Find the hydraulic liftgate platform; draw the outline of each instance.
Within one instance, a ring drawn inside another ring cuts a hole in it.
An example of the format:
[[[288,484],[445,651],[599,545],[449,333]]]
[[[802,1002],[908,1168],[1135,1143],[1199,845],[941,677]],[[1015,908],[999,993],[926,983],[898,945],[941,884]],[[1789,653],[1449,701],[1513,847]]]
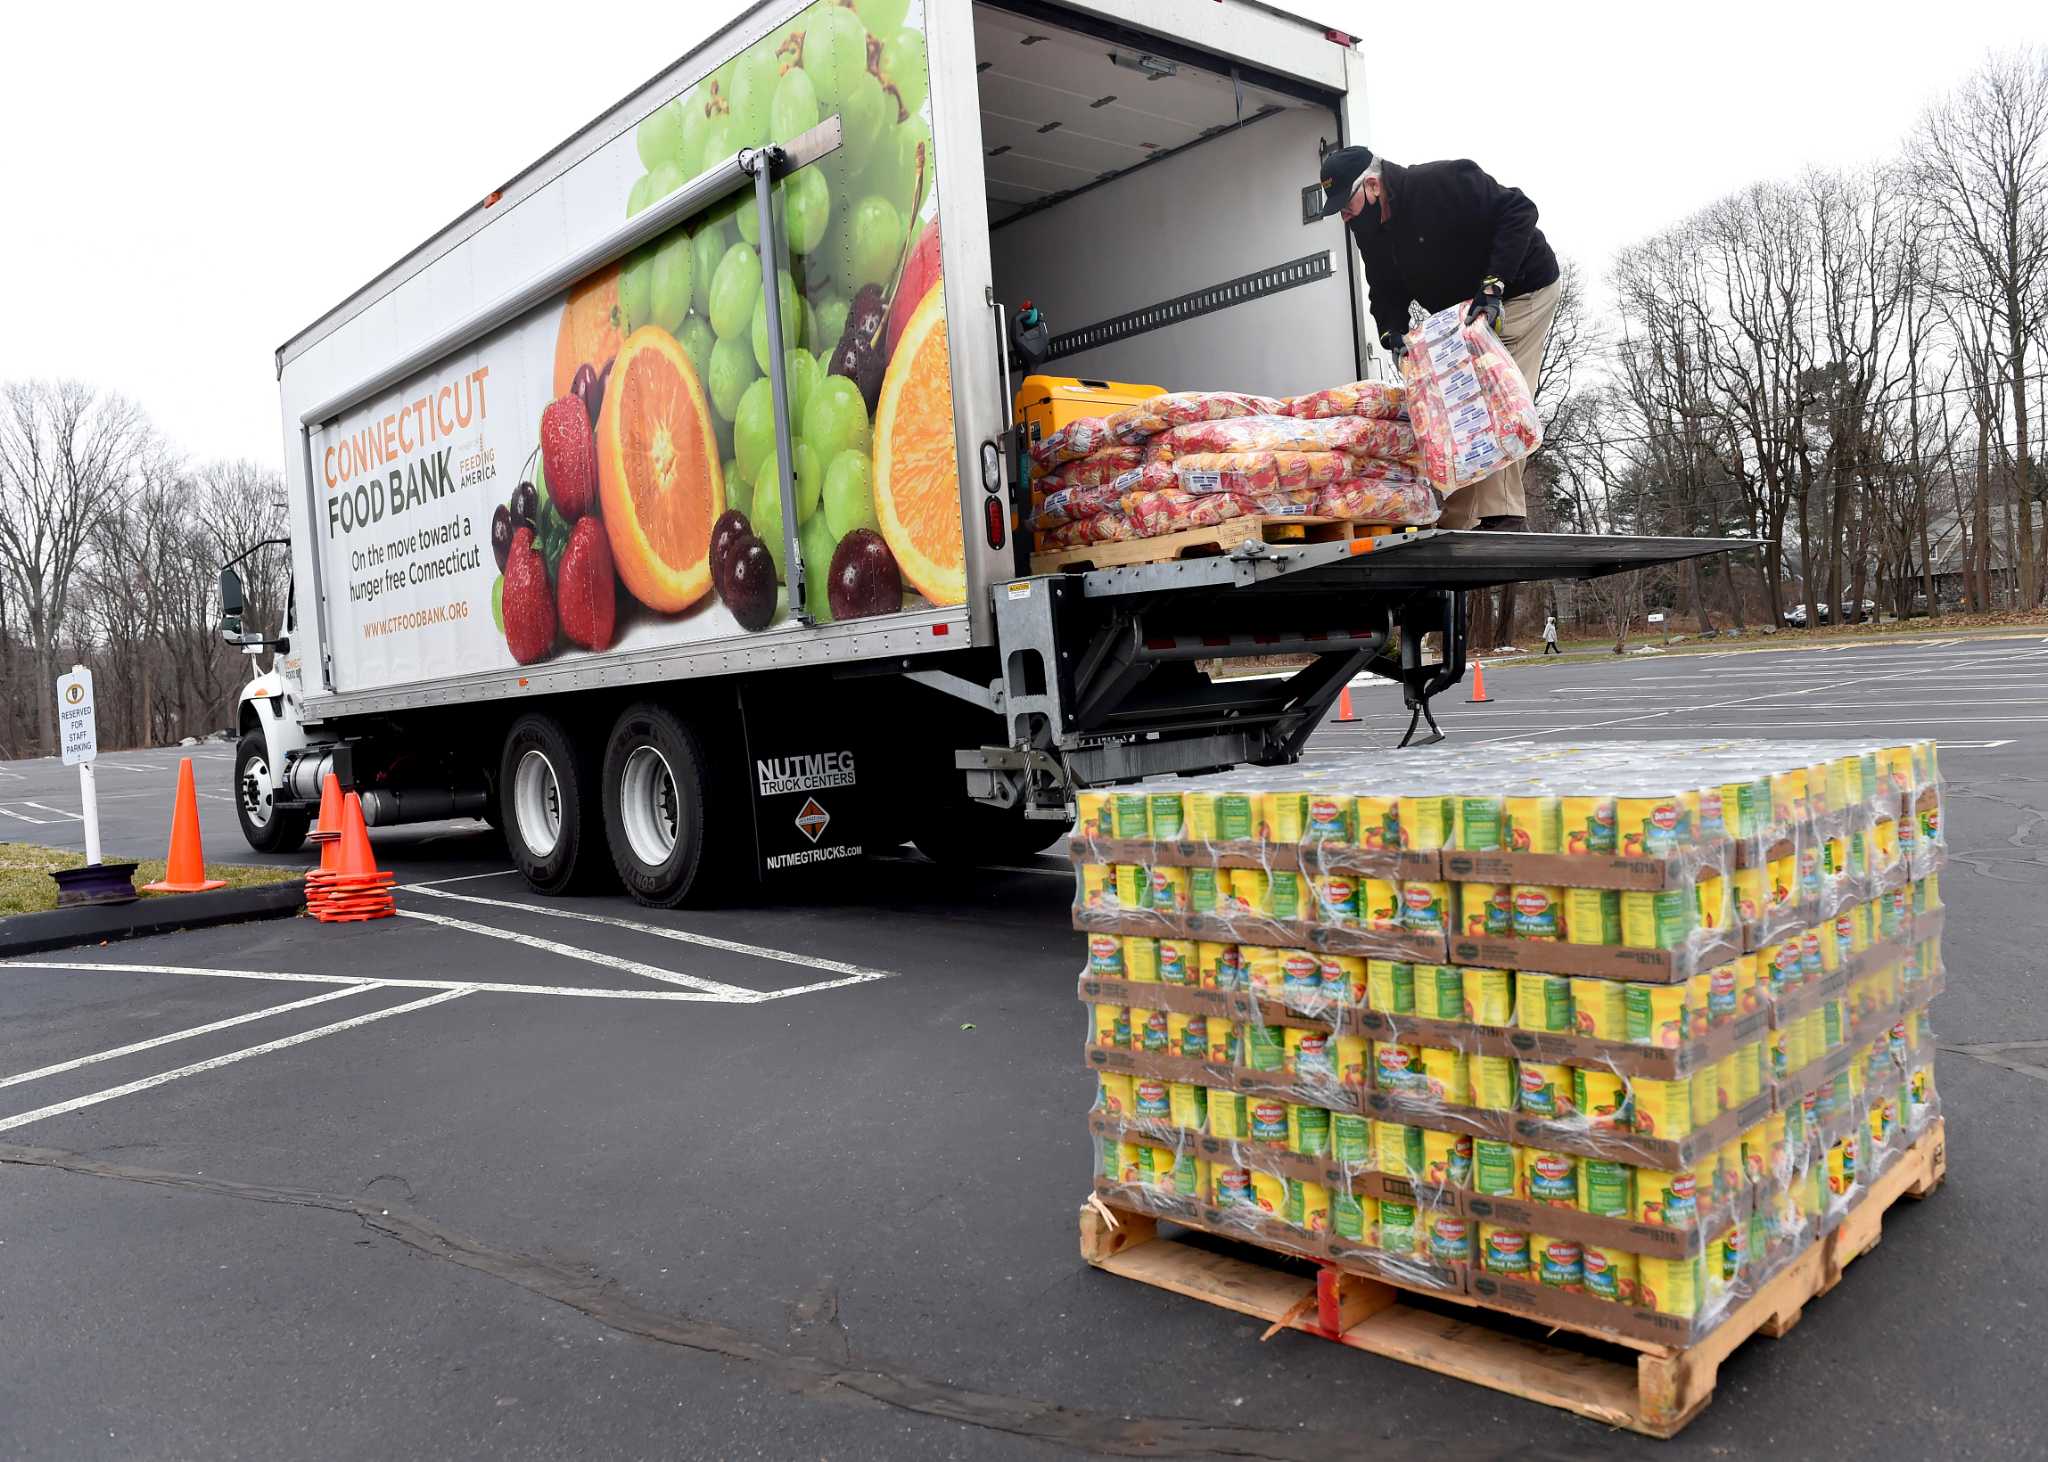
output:
[[[1292,762],[1343,686],[1362,670],[1399,682],[1412,716],[1406,746],[1422,721],[1440,738],[1428,701],[1463,678],[1466,662],[1465,590],[1519,582],[1590,578],[1762,546],[1753,540],[1419,531],[1331,544],[1245,544],[1225,555],[1011,580],[993,589],[1003,663],[995,701],[1006,722],[1010,744],[959,753],[973,796],[1042,817],[1066,816],[1071,790],[1164,774]],[[1309,655],[1310,664],[1286,678],[1212,680],[1196,662],[1257,655]],[[1423,660],[1424,635],[1441,635],[1442,660]]]

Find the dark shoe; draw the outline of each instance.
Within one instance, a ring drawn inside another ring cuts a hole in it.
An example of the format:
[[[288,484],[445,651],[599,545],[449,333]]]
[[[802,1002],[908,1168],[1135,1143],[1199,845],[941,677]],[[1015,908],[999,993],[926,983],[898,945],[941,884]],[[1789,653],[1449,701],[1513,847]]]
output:
[[[1473,531],[1521,532],[1526,530],[1526,517],[1521,515],[1493,515],[1478,519]]]

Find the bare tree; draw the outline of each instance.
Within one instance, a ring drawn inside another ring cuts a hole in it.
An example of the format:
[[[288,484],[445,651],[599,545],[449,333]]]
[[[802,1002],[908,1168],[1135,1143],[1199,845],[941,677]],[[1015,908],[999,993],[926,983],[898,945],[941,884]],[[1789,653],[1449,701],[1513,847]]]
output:
[[[100,394],[77,382],[12,382],[0,389],[0,568],[18,604],[35,663],[38,736],[46,752],[55,752],[54,691],[59,637],[65,632],[74,584],[88,549],[93,525],[125,499],[139,462],[161,449],[140,410],[116,394]]]
[[[2027,362],[2036,341],[2041,298],[2048,285],[2048,52],[2027,48],[1991,55],[1977,73],[1926,117],[1926,196],[1943,221],[1954,248],[1969,267],[1954,271],[1952,287],[1992,324],[1999,375],[2009,393],[2017,471],[2015,545],[2022,607],[2040,602],[2039,560],[2032,534],[2032,487]]]

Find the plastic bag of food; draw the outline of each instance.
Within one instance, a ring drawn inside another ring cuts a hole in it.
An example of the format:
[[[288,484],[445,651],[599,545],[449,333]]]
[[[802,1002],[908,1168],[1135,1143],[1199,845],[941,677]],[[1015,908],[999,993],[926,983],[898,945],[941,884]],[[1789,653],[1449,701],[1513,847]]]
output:
[[[1402,360],[1409,410],[1427,479],[1444,493],[1484,478],[1508,463],[1521,460],[1541,444],[1541,426],[1528,385],[1499,337],[1485,323],[1464,324],[1465,303],[1429,316],[1407,336],[1408,348]]]
[[[1034,463],[1042,468],[1079,460],[1105,448],[1120,445],[1108,428],[1108,418],[1092,417],[1076,420],[1047,436],[1030,444],[1029,453]]]
[[[1183,424],[1280,413],[1286,403],[1277,398],[1222,391],[1168,393],[1145,399],[1110,416],[1106,424],[1109,436],[1118,442],[1136,442]]]
[[[1332,484],[1354,475],[1353,459],[1343,452],[1277,451],[1192,452],[1176,457],[1169,468],[1178,489],[1190,493],[1255,493],[1291,489],[1312,489]]]
[[[1125,500],[1125,511],[1146,537],[1212,526],[1241,517],[1272,516],[1306,516],[1310,512],[1314,494],[1310,492],[1247,494],[1224,493],[1192,494],[1173,490],[1128,494]]]
[[[1311,452],[1349,452],[1355,455],[1400,458],[1414,453],[1414,435],[1407,423],[1351,416],[1301,419],[1277,415],[1260,415],[1187,424],[1164,431],[1154,444],[1167,446],[1177,455],[1192,452],[1306,451]]]
[[[1427,526],[1439,520],[1442,499],[1427,485],[1416,480],[1400,481],[1353,478],[1318,490],[1311,507],[1314,515],[1360,522],[1406,526]]]
[[[1286,413],[1297,418],[1312,419],[1340,416],[1355,416],[1389,420],[1406,418],[1406,388],[1397,382],[1359,381],[1322,390],[1291,398]]]
[[[1147,448],[1135,445],[1116,445],[1101,449],[1037,476],[1036,485],[1049,494],[1063,489],[1106,486],[1122,473],[1142,465]]]
[[[1047,528],[1120,510],[1122,505],[1122,493],[1112,486],[1066,488],[1049,493],[1039,505],[1034,515],[1034,526]]]
[[[1179,486],[1172,464],[1163,461],[1149,461],[1143,466],[1119,475],[1111,485],[1121,493],[1176,490]]]
[[[1043,552],[1089,546],[1097,543],[1121,541],[1139,537],[1135,524],[1121,510],[1041,529],[1036,532],[1034,539],[1036,551]]]

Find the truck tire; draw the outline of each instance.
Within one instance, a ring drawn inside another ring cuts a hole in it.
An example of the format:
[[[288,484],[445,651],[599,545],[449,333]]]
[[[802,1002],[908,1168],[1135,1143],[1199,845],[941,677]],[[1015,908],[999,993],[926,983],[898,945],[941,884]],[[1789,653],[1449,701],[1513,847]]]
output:
[[[534,711],[521,716],[507,732],[498,783],[507,849],[516,867],[538,892],[560,894],[583,882],[601,862],[597,796],[591,757],[577,746],[556,716]]]
[[[234,782],[236,811],[245,840],[253,850],[265,853],[291,853],[302,847],[309,825],[309,813],[301,807],[280,807],[275,802],[267,742],[259,730],[243,736],[237,746]]]
[[[613,865],[627,893],[644,906],[662,908],[705,902],[724,885],[712,870],[716,833],[706,826],[714,803],[705,771],[707,760],[701,738],[684,719],[662,704],[643,702],[629,706],[619,717],[608,740],[602,771],[604,823]],[[740,851],[728,847],[728,858]]]
[[[984,866],[1007,863],[1036,855],[1053,845],[1070,830],[1067,822],[1030,820],[1019,814],[962,798],[937,803],[938,811],[913,833],[913,842],[932,862],[953,866]]]

